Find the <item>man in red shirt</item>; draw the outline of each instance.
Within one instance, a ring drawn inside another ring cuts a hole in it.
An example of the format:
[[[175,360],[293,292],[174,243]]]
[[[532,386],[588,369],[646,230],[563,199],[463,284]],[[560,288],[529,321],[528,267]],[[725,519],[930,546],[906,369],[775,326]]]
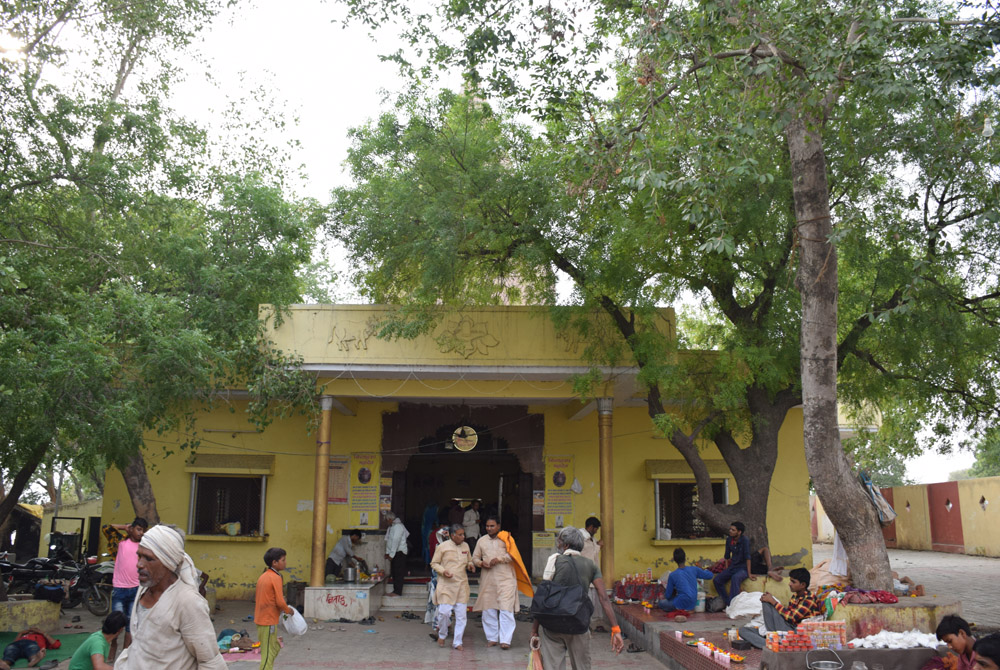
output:
[[[271,670],[275,659],[280,650],[276,628],[282,613],[292,614],[292,610],[283,597],[281,571],[286,568],[287,558],[285,550],[277,547],[272,547],[265,552],[264,559],[267,568],[257,581],[255,596],[255,607],[254,620],[257,626],[260,644],[261,658],[260,670]]]
[[[27,659],[29,667],[37,664],[44,658],[47,648],[56,649],[61,646],[61,642],[35,627],[31,627],[21,632],[13,642],[6,646],[3,652],[3,659],[0,663],[0,670],[9,670],[14,663],[22,658]]]

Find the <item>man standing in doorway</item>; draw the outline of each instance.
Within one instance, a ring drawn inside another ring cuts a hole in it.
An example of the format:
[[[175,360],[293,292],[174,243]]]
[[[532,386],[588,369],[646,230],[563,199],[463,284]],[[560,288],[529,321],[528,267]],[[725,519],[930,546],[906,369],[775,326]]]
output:
[[[455,611],[455,625],[453,641],[453,649],[463,650],[463,636],[467,619],[466,611],[470,592],[467,573],[475,570],[470,551],[465,541],[464,528],[460,523],[450,527],[450,538],[437,546],[430,566],[439,575],[434,597],[434,601],[438,608],[437,623],[437,644],[444,648],[450,622],[451,612]]]
[[[118,543],[118,547],[115,559],[112,583],[113,587],[112,596],[112,611],[123,612],[126,618],[126,624],[123,646],[128,649],[132,641],[131,630],[131,616],[136,595],[140,583],[137,570],[137,551],[143,535],[148,528],[148,522],[143,518],[137,516],[130,525],[123,527],[128,537]],[[113,659],[117,651],[117,636],[111,645],[108,659]]]
[[[407,554],[407,540],[409,533],[402,522],[392,511],[386,513],[386,518],[391,523],[386,535],[386,552],[385,556],[390,562],[390,575],[393,587],[393,592],[387,595],[391,597],[398,597],[402,594],[405,578]]]
[[[501,530],[497,516],[489,516],[486,521],[486,535],[477,544],[473,554],[473,564],[482,569],[478,597],[473,609],[483,612],[482,620],[488,648],[499,644],[501,649],[509,649],[515,626],[514,614],[519,610],[518,590],[525,590],[527,595],[533,595],[529,578],[513,539],[508,532]]]
[[[480,527],[480,513],[479,511],[481,504],[479,500],[473,500],[464,512],[462,523],[465,531],[467,543],[473,551],[481,534]]]

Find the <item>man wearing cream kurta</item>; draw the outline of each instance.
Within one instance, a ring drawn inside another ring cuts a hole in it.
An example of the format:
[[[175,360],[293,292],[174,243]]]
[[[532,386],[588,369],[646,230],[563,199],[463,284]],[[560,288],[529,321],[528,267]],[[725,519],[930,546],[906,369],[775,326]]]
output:
[[[479,540],[473,554],[473,563],[482,570],[479,587],[479,594],[473,610],[483,612],[482,621],[489,648],[498,644],[503,649],[509,649],[515,626],[514,613],[519,610],[519,602],[516,575],[512,557],[508,551],[506,542],[498,537],[500,529],[497,517],[491,516],[486,519],[486,529],[487,535]]]
[[[226,670],[226,662],[220,654],[206,601],[198,592],[196,570],[190,556],[184,552],[184,533],[177,527],[159,524],[144,533],[137,551],[137,569],[140,587],[133,605],[132,621],[133,640],[131,645],[119,654],[114,666],[116,670]]]
[[[434,595],[434,601],[438,608],[438,645],[444,647],[450,622],[450,616],[453,610],[456,618],[452,648],[461,650],[463,637],[467,619],[466,611],[470,593],[467,573],[475,570],[470,550],[465,541],[464,527],[460,524],[454,524],[450,530],[450,538],[437,546],[431,561],[431,568],[438,574],[438,580]]]

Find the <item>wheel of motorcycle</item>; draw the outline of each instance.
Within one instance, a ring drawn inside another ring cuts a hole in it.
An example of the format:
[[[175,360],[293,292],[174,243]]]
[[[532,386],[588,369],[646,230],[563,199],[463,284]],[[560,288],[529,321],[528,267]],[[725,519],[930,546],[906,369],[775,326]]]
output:
[[[105,616],[110,613],[111,607],[111,593],[104,589],[102,589],[97,586],[92,586],[87,592],[85,596],[85,606],[91,613],[97,616]]]
[[[66,598],[64,598],[61,604],[63,609],[71,609],[80,605],[83,601],[84,597],[82,593],[78,591],[72,593]]]

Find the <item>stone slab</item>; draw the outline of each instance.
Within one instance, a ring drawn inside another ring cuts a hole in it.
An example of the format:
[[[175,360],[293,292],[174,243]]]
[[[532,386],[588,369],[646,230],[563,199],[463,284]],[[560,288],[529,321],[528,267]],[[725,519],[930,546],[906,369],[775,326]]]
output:
[[[20,600],[16,601],[0,602],[0,631],[11,632],[18,632],[30,627],[35,627],[47,631],[55,629],[59,623],[60,608],[58,604],[41,600]]]

